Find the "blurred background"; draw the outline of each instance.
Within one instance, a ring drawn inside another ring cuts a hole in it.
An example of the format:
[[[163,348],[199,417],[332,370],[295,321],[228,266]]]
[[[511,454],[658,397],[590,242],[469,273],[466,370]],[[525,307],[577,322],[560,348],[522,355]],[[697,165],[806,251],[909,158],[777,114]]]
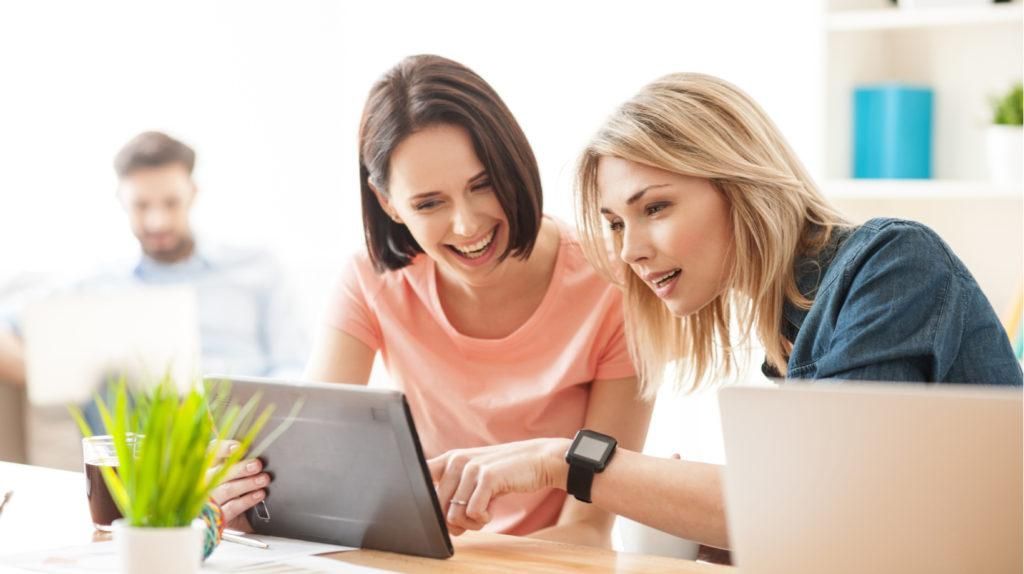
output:
[[[49,286],[119,257],[131,258],[138,250],[116,198],[112,156],[131,137],[144,130],[162,130],[196,148],[199,198],[193,221],[203,240],[264,247],[276,253],[301,301],[295,312],[313,333],[332,281],[346,255],[363,247],[358,192],[356,130],[366,91],[380,74],[405,55],[435,52],[469,65],[494,86],[523,126],[540,162],[547,212],[572,222],[571,173],[576,154],[607,113],[647,82],[669,72],[696,71],[722,76],[750,93],[774,119],[826,193],[855,220],[889,214],[923,221],[938,230],[967,264],[1010,329],[1019,317],[1023,257],[1020,127],[1010,127],[1009,159],[990,167],[994,101],[1009,92],[1022,77],[1022,15],[1021,2],[844,0],[692,0],[685,2],[459,2],[204,1],[146,2],[15,0],[0,3],[0,304],[15,305]],[[647,451],[721,463],[723,456],[713,393],[683,397],[662,393]],[[881,93],[891,107],[878,113],[859,101]],[[759,380],[760,353],[753,348],[746,381]],[[900,119],[914,117],[926,123],[903,133]],[[913,156],[918,163],[902,166],[900,159]]]

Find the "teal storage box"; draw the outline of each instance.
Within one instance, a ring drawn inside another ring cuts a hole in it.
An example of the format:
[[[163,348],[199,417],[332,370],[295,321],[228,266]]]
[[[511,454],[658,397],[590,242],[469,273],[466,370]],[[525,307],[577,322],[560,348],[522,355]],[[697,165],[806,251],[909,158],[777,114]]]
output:
[[[897,84],[858,86],[854,90],[853,121],[854,125],[853,152],[854,178],[866,178],[929,179],[932,175],[932,133],[933,93],[930,88]]]

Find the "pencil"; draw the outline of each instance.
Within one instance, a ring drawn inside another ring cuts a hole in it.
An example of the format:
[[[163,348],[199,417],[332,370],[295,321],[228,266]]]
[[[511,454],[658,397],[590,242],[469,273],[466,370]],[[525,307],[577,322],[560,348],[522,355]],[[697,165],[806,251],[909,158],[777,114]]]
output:
[[[268,549],[269,545],[261,541],[251,538],[233,534],[225,533],[222,534],[222,540],[248,546],[263,549]]]

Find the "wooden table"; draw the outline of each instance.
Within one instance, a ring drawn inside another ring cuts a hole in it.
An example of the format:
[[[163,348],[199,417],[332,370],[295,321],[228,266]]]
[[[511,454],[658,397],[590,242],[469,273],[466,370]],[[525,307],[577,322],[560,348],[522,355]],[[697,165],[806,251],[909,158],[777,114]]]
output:
[[[334,559],[355,564],[403,572],[453,572],[457,573],[520,572],[551,572],[580,571],[584,572],[732,574],[736,569],[681,560],[632,554],[488,533],[470,532],[453,539],[456,556],[447,560],[436,560],[370,550],[360,550],[332,555]],[[25,552],[76,545],[104,539],[109,535],[93,531],[84,492],[83,475],[78,473],[0,462],[0,489],[10,489],[15,492],[0,516],[0,555],[15,552]]]

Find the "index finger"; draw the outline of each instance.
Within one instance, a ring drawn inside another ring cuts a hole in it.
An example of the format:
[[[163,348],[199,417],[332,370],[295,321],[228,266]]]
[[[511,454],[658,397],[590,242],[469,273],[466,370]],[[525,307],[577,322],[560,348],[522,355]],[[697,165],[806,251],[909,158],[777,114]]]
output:
[[[447,465],[447,453],[445,453],[427,461],[428,468],[433,482],[438,483],[444,475],[444,471]]]
[[[216,446],[216,457],[220,459],[226,458],[240,446],[240,442],[233,440],[222,440]]]

